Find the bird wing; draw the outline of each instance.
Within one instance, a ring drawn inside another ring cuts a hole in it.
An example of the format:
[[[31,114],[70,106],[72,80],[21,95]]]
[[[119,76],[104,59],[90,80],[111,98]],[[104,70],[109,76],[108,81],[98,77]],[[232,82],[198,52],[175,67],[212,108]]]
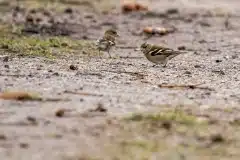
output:
[[[115,45],[115,42],[104,38],[101,38],[97,40],[97,44],[100,45],[113,45],[111,46]]]
[[[181,52],[172,50],[173,49],[162,47],[156,46],[152,46],[151,51],[150,52],[151,56],[164,55],[168,57],[168,56],[181,54]]]

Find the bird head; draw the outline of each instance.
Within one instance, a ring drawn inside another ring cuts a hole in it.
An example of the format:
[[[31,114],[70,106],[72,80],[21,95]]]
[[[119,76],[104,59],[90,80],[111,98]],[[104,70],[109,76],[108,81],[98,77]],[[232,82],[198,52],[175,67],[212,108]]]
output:
[[[145,41],[140,47],[140,49],[144,54],[146,50],[149,46],[149,43],[148,45]]]
[[[116,30],[114,29],[109,29],[105,31],[105,35],[116,37],[120,37],[119,36]]]

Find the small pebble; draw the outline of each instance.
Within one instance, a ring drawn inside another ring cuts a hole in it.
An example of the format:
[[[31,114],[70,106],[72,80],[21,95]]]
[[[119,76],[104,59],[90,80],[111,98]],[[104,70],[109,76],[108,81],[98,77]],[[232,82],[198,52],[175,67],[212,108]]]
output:
[[[78,70],[78,67],[74,65],[70,65],[69,68],[71,70]]]
[[[201,21],[198,23],[202,26],[206,27],[210,27],[212,25],[206,21]]]
[[[38,13],[37,12],[37,10],[36,9],[32,9],[28,12],[32,14]]]
[[[213,73],[217,73],[223,75],[225,75],[225,72],[221,70],[212,70]]]
[[[27,121],[28,121],[33,124],[37,124],[37,122],[36,118],[31,116],[28,116],[26,117]]]
[[[201,68],[201,65],[197,65],[199,64],[193,66],[196,68]]]
[[[9,65],[4,65],[4,69],[5,68],[9,69],[10,68]]]
[[[169,121],[164,121],[164,123],[163,121],[161,125],[164,129],[169,130],[170,130],[172,126],[171,122]]]
[[[64,11],[64,13],[72,14],[73,13],[73,9],[71,8],[66,8]]]
[[[186,47],[184,46],[180,46],[179,45],[178,50],[186,50]]]
[[[9,57],[8,56],[4,56],[6,57],[3,57],[3,62],[8,62],[9,61]]]
[[[40,18],[36,18],[36,22],[39,23],[43,20]]]
[[[180,11],[176,8],[171,8],[167,9],[166,13],[169,14],[178,14],[179,12]]]
[[[184,74],[191,74],[191,72],[189,71],[185,71]]]
[[[80,98],[80,102],[83,102],[85,100],[82,98]]]
[[[58,76],[59,76],[59,73],[57,72],[56,72],[51,75]]]
[[[212,135],[211,138],[212,143],[219,143],[224,142],[224,139],[222,135],[220,134],[214,134],[216,135]]]
[[[203,39],[204,40],[199,40],[198,42],[202,44],[202,43],[206,43],[207,41]]]
[[[0,140],[6,140],[7,138],[4,134],[0,134]]]
[[[19,144],[20,148],[25,148],[23,149],[29,148],[29,144],[27,143],[21,143]]]
[[[65,110],[64,109],[60,109],[56,111],[55,114],[56,117],[63,117],[65,113]]]
[[[238,57],[238,55],[232,55],[232,59],[237,59]]]
[[[219,63],[223,61],[219,59],[218,59],[214,61],[217,63]]]

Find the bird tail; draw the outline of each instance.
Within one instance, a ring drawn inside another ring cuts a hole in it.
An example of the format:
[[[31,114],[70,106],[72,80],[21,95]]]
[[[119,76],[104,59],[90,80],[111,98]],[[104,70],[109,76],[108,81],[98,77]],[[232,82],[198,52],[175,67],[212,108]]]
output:
[[[175,54],[177,55],[181,54],[185,54],[189,52],[186,51],[176,51]]]

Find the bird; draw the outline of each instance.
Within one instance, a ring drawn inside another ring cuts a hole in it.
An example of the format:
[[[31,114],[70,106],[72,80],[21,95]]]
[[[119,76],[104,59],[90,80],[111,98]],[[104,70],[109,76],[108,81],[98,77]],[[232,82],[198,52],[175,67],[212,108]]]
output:
[[[110,52],[109,54],[111,48],[116,45],[115,40],[118,36],[119,38],[119,35],[115,29],[109,29],[107,30],[106,30],[103,36],[99,38],[96,42],[96,45],[99,51],[99,55],[100,55],[100,51],[104,51],[108,53],[109,57],[111,58]]]
[[[157,45],[154,45],[144,42],[145,43],[141,44],[140,49],[143,53],[147,59],[153,63],[158,64],[162,64],[164,68],[165,67],[166,67],[168,61],[173,58],[180,54],[186,53],[184,52],[176,51],[172,49]]]

